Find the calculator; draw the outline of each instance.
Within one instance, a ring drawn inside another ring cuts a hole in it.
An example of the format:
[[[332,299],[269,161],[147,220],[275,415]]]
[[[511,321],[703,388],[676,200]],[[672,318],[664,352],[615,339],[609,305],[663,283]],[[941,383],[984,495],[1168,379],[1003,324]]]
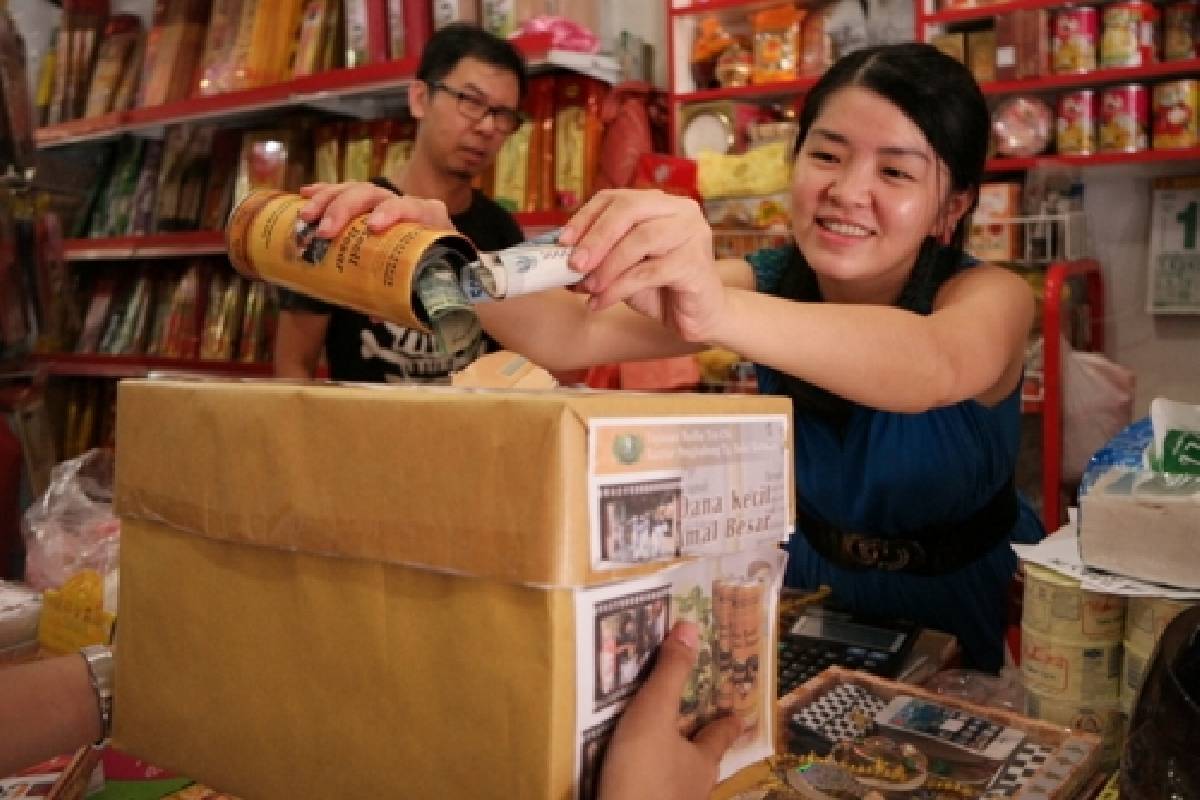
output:
[[[802,612],[788,632],[780,637],[778,649],[778,695],[782,696],[830,666],[840,666],[891,678],[897,675],[918,633],[916,626],[909,622],[871,620],[846,612],[824,607],[811,607]]]

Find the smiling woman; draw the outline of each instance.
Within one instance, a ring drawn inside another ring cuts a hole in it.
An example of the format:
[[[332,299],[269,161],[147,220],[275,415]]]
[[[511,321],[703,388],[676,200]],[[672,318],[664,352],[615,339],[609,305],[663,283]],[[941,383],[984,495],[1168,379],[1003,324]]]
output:
[[[971,664],[991,670],[1001,666],[1007,590],[1017,564],[1009,540],[1033,541],[1044,535],[1035,516],[1012,488],[1019,429],[1019,385],[1034,300],[1022,280],[1003,269],[969,260],[961,249],[984,166],[988,136],[988,111],[980,90],[966,68],[927,45],[907,44],[860,50],[836,63],[809,93],[800,119],[792,186],[792,244],[735,261],[713,262],[710,231],[694,204],[655,193],[605,193],[591,200],[568,225],[562,240],[576,244],[575,262],[593,310],[613,307],[608,314],[581,314],[578,299],[540,297],[480,310],[485,326],[504,344],[558,369],[597,358],[634,359],[684,352],[703,342],[725,347],[759,363],[760,390],[792,396],[796,412],[797,535],[791,540],[788,583],[833,586],[835,599],[861,612],[906,617],[957,635]]]

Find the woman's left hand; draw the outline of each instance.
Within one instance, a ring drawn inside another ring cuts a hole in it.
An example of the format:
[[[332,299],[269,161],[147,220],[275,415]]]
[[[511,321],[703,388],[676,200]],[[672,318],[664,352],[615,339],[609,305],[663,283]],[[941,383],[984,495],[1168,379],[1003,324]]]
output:
[[[725,291],[713,257],[712,232],[697,202],[655,190],[605,190],[594,196],[574,215],[559,237],[559,242],[576,247],[570,265],[586,276],[578,288],[590,295],[589,306],[595,311],[623,301],[630,307],[666,325],[687,342],[708,342],[724,313]]]
[[[661,643],[655,667],[622,714],[604,758],[599,796],[603,800],[701,800],[708,797],[717,780],[720,760],[743,730],[737,717],[727,716],[710,723],[689,739],[679,732],[678,719],[679,707],[685,684],[697,658],[698,626],[689,622],[677,622]]]

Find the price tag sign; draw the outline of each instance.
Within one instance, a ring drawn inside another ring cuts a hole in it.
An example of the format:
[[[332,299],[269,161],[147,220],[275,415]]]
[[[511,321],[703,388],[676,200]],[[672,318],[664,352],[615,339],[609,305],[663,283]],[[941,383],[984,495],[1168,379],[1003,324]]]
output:
[[[1150,247],[1148,269],[1149,283],[1146,311],[1153,314],[1200,314],[1200,176],[1155,179],[1152,203]]]

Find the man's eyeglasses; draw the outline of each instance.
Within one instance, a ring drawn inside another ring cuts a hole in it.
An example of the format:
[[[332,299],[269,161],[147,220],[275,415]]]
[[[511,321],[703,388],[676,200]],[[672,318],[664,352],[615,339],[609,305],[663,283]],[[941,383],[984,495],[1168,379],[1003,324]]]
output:
[[[435,91],[442,91],[456,98],[459,112],[472,121],[478,122],[491,115],[497,130],[505,134],[511,133],[519,128],[525,121],[525,116],[518,110],[504,106],[491,106],[480,96],[455,89],[441,82],[430,82],[429,87]]]

